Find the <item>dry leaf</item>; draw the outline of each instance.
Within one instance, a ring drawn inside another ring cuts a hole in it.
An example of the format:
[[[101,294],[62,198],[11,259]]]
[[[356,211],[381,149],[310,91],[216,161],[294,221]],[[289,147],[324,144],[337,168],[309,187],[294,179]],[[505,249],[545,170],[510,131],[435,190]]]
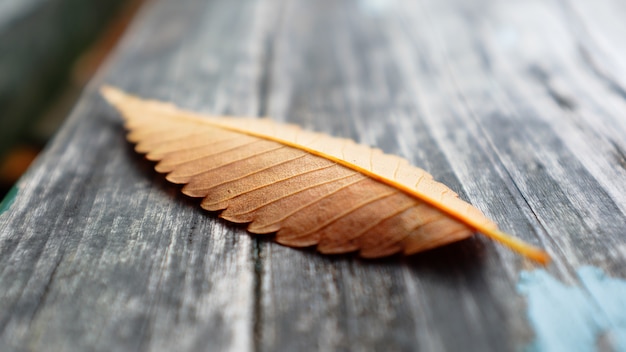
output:
[[[357,251],[360,256],[369,258],[382,257],[397,253],[412,254],[467,238],[477,231],[497,240],[528,257],[545,264],[550,260],[546,253],[499,231],[496,225],[473,206],[461,200],[446,186],[433,180],[426,171],[412,166],[404,159],[347,140],[302,130],[296,126],[278,124],[266,119],[255,119],[202,116],[178,109],[173,105],[155,101],[146,101],[126,94],[115,88],[103,86],[102,93],[124,116],[129,133],[128,140],[136,144],[136,151],[147,154],[148,160],[159,161],[155,168],[173,183],[184,184],[183,194],[203,198],[201,206],[208,211],[221,211],[220,217],[236,223],[249,223],[248,231],[259,234],[276,233],[275,240],[284,245],[296,247],[316,246],[321,253],[343,253]]]

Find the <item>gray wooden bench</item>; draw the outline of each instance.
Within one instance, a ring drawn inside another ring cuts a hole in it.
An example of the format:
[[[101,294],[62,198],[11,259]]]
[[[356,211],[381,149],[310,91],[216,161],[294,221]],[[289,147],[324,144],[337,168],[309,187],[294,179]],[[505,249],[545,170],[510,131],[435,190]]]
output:
[[[609,296],[617,302],[621,297],[589,280],[588,270],[602,271],[619,288],[626,276],[626,49],[624,43],[626,8],[617,2],[477,1],[308,1],[155,0],[145,6],[100,74],[95,78],[58,135],[1,206],[0,221],[0,351],[247,351],[355,350],[406,351],[519,351],[527,347],[572,346],[619,350],[619,327],[610,321],[594,331],[592,322],[577,324],[581,315],[567,303],[588,302],[601,318],[615,313],[603,308]],[[405,157],[430,172],[499,223],[502,229],[550,251],[554,262],[545,269],[480,236],[415,256],[371,261],[349,256],[322,256],[311,250],[293,250],[254,236],[199,209],[198,201],[184,197],[126,142],[119,116],[96,92],[106,82],[143,97],[165,100],[199,112],[255,116],[266,115],[333,135],[351,138]],[[566,335],[550,327],[565,325]]]

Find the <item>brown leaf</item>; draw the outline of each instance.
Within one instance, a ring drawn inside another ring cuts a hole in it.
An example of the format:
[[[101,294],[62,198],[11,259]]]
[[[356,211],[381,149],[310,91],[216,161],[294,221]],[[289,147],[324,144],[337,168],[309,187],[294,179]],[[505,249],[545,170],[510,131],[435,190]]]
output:
[[[203,198],[201,205],[205,210],[222,211],[220,217],[236,223],[249,223],[248,231],[259,234],[276,233],[275,240],[284,245],[296,247],[316,246],[321,253],[343,253],[357,251],[361,257],[374,258],[398,253],[412,254],[467,238],[477,231],[497,240],[526,256],[545,264],[550,260],[546,253],[497,230],[497,226],[477,209],[462,200],[446,186],[436,181],[425,171],[410,165],[406,160],[347,140],[302,130],[298,126],[277,124],[268,119],[256,119],[200,116],[161,102],[141,100],[111,87],[102,87],[102,93],[124,116],[129,133],[128,140],[136,144],[136,152],[146,153],[148,160],[159,161],[155,168],[173,183],[184,184],[183,194]]]

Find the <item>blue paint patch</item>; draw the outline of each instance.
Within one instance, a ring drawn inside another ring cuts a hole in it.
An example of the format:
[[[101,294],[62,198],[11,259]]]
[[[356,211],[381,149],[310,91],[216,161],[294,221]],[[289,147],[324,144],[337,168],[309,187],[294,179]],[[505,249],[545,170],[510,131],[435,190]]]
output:
[[[18,190],[17,186],[13,186],[0,203],[0,215],[9,209],[14,202],[15,199],[18,193]]]
[[[614,351],[621,352],[626,350],[626,280],[607,277],[601,269],[588,266],[578,269],[578,274],[582,287],[564,285],[543,270],[521,273],[517,290],[527,298],[528,319],[536,334],[536,340],[526,349],[530,352],[576,351],[596,351],[600,335],[610,344]]]
[[[601,269],[588,266],[579,269],[578,274],[582,284],[598,304],[604,315],[606,324],[604,330],[615,351],[626,351],[626,280],[617,279],[606,276]]]

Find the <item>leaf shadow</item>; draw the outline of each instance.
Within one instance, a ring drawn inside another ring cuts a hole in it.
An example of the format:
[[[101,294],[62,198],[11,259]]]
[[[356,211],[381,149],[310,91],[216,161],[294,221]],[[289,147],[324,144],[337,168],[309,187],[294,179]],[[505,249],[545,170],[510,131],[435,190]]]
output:
[[[124,157],[128,159],[132,165],[130,166],[131,171],[140,177],[151,181],[154,186],[164,191],[178,200],[183,200],[189,205],[196,204],[198,199],[186,196],[180,192],[182,188],[182,185],[173,184],[165,179],[165,175],[158,172],[154,169],[157,163],[146,158],[145,154],[139,153],[135,150],[135,144],[131,143],[126,140],[127,131],[124,127],[122,121],[110,121],[119,136],[120,142],[124,144]]]
[[[483,271],[487,263],[487,247],[484,240],[480,239],[476,235],[471,238],[408,256],[399,254],[381,258],[372,259],[360,258],[357,252],[328,255],[317,252],[314,246],[303,248],[290,248],[299,252],[303,255],[310,256],[312,260],[320,260],[330,265],[346,263],[376,270],[387,269],[397,269],[405,266],[412,274],[419,275],[429,274],[436,276],[442,276],[457,275],[462,272],[468,275],[473,275]],[[271,245],[281,245],[272,241],[273,236],[259,236],[253,235],[259,242]],[[246,230],[245,225],[241,228]]]
[[[462,272],[469,274],[483,271],[486,266],[488,257],[485,243],[482,239],[476,238],[481,235],[477,234],[470,238],[421,253],[409,256],[403,258],[403,262],[409,269],[412,273],[421,275],[427,273],[435,275],[445,275]]]

